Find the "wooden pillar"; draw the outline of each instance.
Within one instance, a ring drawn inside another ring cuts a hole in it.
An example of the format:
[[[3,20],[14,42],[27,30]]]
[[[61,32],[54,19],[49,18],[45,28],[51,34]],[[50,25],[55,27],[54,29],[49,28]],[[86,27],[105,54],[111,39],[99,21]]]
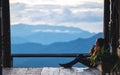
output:
[[[1,59],[2,53],[1,49],[2,51],[2,45],[1,47],[2,43],[1,40],[2,42],[1,37],[1,28],[2,18],[2,14],[1,16],[2,12],[1,1],[1,0],[0,1],[0,75],[2,75],[2,60]]]
[[[11,48],[10,37],[10,17],[9,4],[9,0],[2,0],[2,22],[1,26],[2,38],[1,36],[2,42],[2,67],[11,67],[11,50],[10,46]]]
[[[107,42],[109,42],[109,38],[110,40],[109,35],[109,28],[110,16],[110,1],[108,0],[104,0],[104,37]]]
[[[119,26],[118,13],[118,4],[117,6],[118,1],[116,0],[111,0],[111,35],[109,36],[111,36],[112,50],[112,54],[115,56],[117,56],[117,49],[118,45],[119,31]]]
[[[118,0],[118,4],[117,2],[118,8],[118,29],[119,39],[119,43],[117,51],[117,53],[120,60],[120,0]]]

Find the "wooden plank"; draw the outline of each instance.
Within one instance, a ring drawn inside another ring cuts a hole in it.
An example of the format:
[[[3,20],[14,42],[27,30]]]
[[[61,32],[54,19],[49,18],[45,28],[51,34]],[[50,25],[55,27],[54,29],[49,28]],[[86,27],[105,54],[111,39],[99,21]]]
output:
[[[3,71],[3,75],[41,75],[42,68],[4,68]]]
[[[72,67],[74,68],[69,69],[61,68],[60,71],[60,75],[101,75],[101,74],[98,70],[94,69],[82,68]]]
[[[61,67],[44,67],[42,68],[4,68],[3,71],[3,75],[101,75],[101,74],[97,69],[93,69],[83,68],[74,67],[70,69],[68,69]]]
[[[27,68],[26,75],[41,75],[41,72],[43,68]]]
[[[60,74],[58,75],[76,75],[78,73],[75,72],[76,70],[72,68],[71,69],[61,68],[60,69]],[[82,74],[81,73],[81,75],[82,75]]]
[[[21,74],[22,75],[26,75],[27,68],[7,68],[3,69],[3,75],[20,75]]]
[[[75,66],[74,70],[75,68],[76,75],[90,75],[87,70],[87,68],[76,68]]]
[[[44,67],[41,73],[41,75],[60,75],[59,72],[60,71],[59,68],[54,68],[56,67],[52,68],[54,67]]]

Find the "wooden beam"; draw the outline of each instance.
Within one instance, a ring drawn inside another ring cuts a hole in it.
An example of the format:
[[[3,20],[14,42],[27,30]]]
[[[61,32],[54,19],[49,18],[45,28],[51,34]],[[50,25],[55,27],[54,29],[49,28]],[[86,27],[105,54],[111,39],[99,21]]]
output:
[[[2,42],[1,37],[2,33],[1,35],[1,30],[2,18],[2,14],[1,16],[2,12],[1,0],[0,1],[0,75],[2,75],[2,65],[1,67],[2,63],[1,57],[2,53],[2,50],[1,52],[2,48]]]
[[[119,23],[118,18],[118,7],[117,2],[118,4],[117,0],[111,0],[111,22],[112,20],[111,25],[111,37],[112,43],[111,41],[112,45],[112,51],[113,55],[117,56],[117,49],[118,45],[119,41],[118,43],[119,35],[119,25],[118,21]]]
[[[1,28],[2,18],[2,14],[1,16],[2,12],[1,1],[1,0],[0,1],[0,56],[1,54],[1,49],[2,41],[1,43],[2,39],[1,41],[1,34],[2,36],[1,32]]]
[[[107,42],[111,41],[110,40],[109,33],[110,30],[109,29],[110,15],[110,0],[104,0],[104,37]]]
[[[2,42],[2,63],[3,67],[11,67],[11,50],[10,45],[11,47],[10,43],[11,45],[10,40],[10,17],[9,4],[9,0],[2,0],[2,22],[1,26],[2,38],[1,36]]]
[[[119,32],[118,35],[119,33],[119,44],[117,53],[119,57],[120,60],[120,0],[118,0],[118,4],[117,2],[118,8],[118,19],[119,19],[118,23],[119,23],[118,27],[119,29],[118,28]]]

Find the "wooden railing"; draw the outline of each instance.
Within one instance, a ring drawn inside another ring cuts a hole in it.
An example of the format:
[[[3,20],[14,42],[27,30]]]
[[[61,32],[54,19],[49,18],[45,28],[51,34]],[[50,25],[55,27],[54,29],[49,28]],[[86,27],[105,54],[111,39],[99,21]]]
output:
[[[68,53],[70,54],[66,53],[67,54],[63,53],[65,54],[60,54],[54,53],[56,54],[12,54],[11,57],[11,66],[13,66],[13,58],[25,58],[36,57],[34,58],[39,57],[75,57],[79,55],[78,53],[70,53],[72,54]],[[81,53],[83,56],[90,57],[90,54],[88,53]]]
[[[20,57],[18,58],[22,57],[20,58],[29,57],[75,57],[80,54],[76,53],[67,54],[69,53],[65,54],[59,54],[55,53],[57,54],[12,54],[11,57],[13,58],[18,57],[16,58]],[[87,57],[91,56],[90,55],[89,53],[80,53],[83,55]]]

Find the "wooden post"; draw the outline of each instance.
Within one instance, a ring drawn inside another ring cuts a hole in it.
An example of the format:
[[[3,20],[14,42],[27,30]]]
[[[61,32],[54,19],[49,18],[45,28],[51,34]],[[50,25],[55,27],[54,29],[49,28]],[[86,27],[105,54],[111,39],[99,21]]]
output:
[[[2,38],[1,37],[2,41],[2,63],[3,67],[11,67],[11,48],[9,47],[11,47],[10,43],[11,45],[10,40],[10,17],[9,4],[9,0],[2,0],[2,22],[1,26]]]
[[[118,18],[118,4],[117,6],[118,1],[116,0],[111,0],[111,33],[112,47],[112,54],[115,56],[117,56],[117,49],[118,45],[119,33],[119,25],[118,21],[119,23]]]
[[[120,7],[119,3],[120,5],[120,0],[118,0],[118,4],[117,2],[118,8],[118,18],[119,22],[118,27],[118,31],[119,33],[118,32],[119,36],[119,44],[117,53],[120,60]]]
[[[108,0],[104,0],[104,37],[107,42],[111,41],[110,40],[109,33],[109,31],[110,27],[109,29],[110,16],[110,1]]]
[[[120,7],[119,3],[120,5],[120,0],[118,0],[118,4],[117,2],[118,8],[118,29],[119,41],[118,39],[119,42],[117,50],[117,53],[120,61]]]
[[[104,37],[106,41],[112,45],[112,54],[114,54],[116,50],[115,49],[117,45],[116,42],[117,38],[117,34],[118,35],[116,31],[118,30],[117,27],[117,22],[116,18],[117,20],[116,14],[116,10],[114,6],[113,8],[113,4],[115,7],[115,2],[114,4],[115,0],[104,0]],[[109,73],[111,69],[113,66],[111,63],[113,61],[109,61],[109,62],[105,60],[104,60],[101,66],[101,68],[104,74],[105,73]],[[116,62],[116,57],[114,57],[115,59]],[[108,60],[110,60],[109,58]]]
[[[0,1],[0,75],[2,75],[2,62],[1,58],[2,54],[2,50],[1,52],[2,49],[1,44],[2,46],[1,34],[1,30],[2,18],[2,14],[1,16],[2,12],[1,1],[1,0]]]

